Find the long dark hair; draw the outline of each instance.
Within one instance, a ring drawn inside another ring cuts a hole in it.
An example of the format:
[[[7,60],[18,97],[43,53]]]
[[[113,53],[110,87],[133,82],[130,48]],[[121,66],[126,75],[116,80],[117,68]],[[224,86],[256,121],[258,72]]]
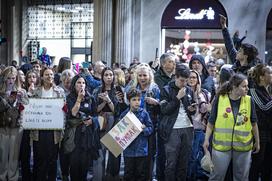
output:
[[[74,96],[77,96],[76,88],[75,88],[77,80],[80,78],[83,78],[85,82],[85,86],[86,84],[85,88],[85,92],[87,92],[87,87],[88,89],[86,78],[84,74],[80,73],[80,74],[75,75],[72,80],[71,82],[70,93],[71,94]]]
[[[102,90],[100,91],[105,92],[105,88],[104,75],[107,70],[110,70],[113,74],[113,80],[111,84],[111,89],[115,88],[114,87],[115,75],[113,70],[109,67],[105,67],[102,71],[101,76],[102,86]]]
[[[229,93],[233,90],[233,87],[237,87],[245,80],[247,80],[247,77],[245,75],[241,74],[234,74],[230,79],[230,80],[224,83],[221,87],[217,94],[218,96],[221,95],[225,95]]]
[[[72,68],[71,67],[72,60],[68,57],[61,57],[59,61],[58,68],[58,73],[62,73],[64,70]]]
[[[260,76],[264,76],[267,71],[269,71],[270,68],[269,68],[267,64],[259,64],[255,66],[252,71],[249,75],[251,77],[255,84],[260,84],[261,80],[260,81]]]
[[[39,86],[40,82],[40,78],[37,72],[38,71],[36,71],[32,69],[33,70],[29,70],[26,74],[25,88],[28,92],[28,89],[30,85],[28,81],[28,76],[31,74],[35,74],[36,78],[36,81],[35,86]]]

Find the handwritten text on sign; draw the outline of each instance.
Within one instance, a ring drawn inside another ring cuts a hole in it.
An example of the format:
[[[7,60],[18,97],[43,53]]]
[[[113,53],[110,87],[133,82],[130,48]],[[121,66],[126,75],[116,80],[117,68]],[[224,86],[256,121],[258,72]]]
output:
[[[140,134],[142,130],[141,125],[142,125],[141,123],[134,114],[129,112],[120,122],[113,127],[109,133],[119,145],[123,149],[124,149]]]
[[[24,106],[26,107],[25,108],[22,113],[22,125],[24,129],[35,129],[48,130],[63,129],[64,127],[64,113],[62,109],[62,108],[64,104],[64,99],[62,98],[46,99],[48,98],[42,99],[44,98],[30,98],[29,100],[29,104]]]

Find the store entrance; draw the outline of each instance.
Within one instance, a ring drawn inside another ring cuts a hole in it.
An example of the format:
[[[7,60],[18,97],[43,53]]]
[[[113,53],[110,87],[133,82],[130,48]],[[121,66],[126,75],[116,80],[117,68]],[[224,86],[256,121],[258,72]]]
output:
[[[162,53],[167,52],[171,52],[179,56],[180,60],[187,63],[190,59],[192,54],[202,54],[205,58],[206,62],[213,60],[222,59],[227,63],[227,53],[225,48],[223,39],[222,32],[219,20],[219,15],[221,14],[227,17],[225,9],[219,1],[215,0],[200,1],[196,0],[187,1],[185,0],[174,0],[169,3],[164,12],[162,18],[161,25],[162,31],[161,36],[162,42],[161,47]]]

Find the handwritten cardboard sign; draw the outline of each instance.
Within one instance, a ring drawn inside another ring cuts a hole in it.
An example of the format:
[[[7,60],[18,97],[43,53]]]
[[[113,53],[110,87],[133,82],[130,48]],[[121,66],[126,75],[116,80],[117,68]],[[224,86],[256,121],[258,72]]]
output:
[[[142,127],[141,129],[142,124],[139,120],[132,112],[128,112],[125,117],[116,124],[106,135],[101,138],[101,142],[110,150],[115,157],[116,157],[122,153],[133,141],[142,131]]]
[[[23,106],[26,108],[22,111],[22,126],[24,129],[45,130],[59,130],[64,128],[64,123],[65,117],[62,108],[64,104],[64,99],[62,98],[29,98],[29,104]]]

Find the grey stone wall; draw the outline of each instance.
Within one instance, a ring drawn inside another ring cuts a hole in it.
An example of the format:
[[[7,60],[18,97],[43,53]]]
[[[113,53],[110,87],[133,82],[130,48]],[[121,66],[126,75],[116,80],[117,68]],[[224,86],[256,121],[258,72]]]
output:
[[[259,52],[259,57],[263,60],[265,56],[266,28],[267,17],[272,7],[272,1],[262,0],[244,0],[240,1],[234,0],[219,0],[224,7],[227,13],[228,18],[229,22],[229,29],[232,34],[235,30],[239,30],[241,33],[248,29],[248,35],[245,41],[254,45],[258,48]],[[160,51],[161,41],[161,29],[160,25],[163,11],[171,0],[142,0],[141,13],[141,27],[140,50],[140,60],[146,62],[154,59],[155,49],[159,48]]]

